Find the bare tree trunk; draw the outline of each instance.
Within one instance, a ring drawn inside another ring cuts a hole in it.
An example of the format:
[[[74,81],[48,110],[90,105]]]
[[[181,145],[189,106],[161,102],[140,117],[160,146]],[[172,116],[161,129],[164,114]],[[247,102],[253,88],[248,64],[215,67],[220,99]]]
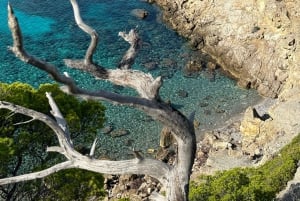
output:
[[[98,37],[96,32],[82,21],[76,0],[70,0],[73,7],[75,19],[79,27],[91,36],[91,43],[83,60],[65,60],[66,65],[88,72],[98,78],[107,80],[115,84],[135,89],[138,93],[140,97],[136,97],[126,96],[102,90],[96,91],[90,91],[79,88],[73,80],[68,74],[61,75],[56,67],[30,55],[24,50],[21,32],[16,18],[10,5],[8,5],[8,20],[14,43],[10,49],[21,60],[46,72],[51,75],[54,80],[64,85],[63,90],[68,93],[85,98],[101,100],[106,100],[118,104],[131,106],[144,112],[155,120],[161,123],[171,131],[177,148],[177,153],[174,163],[171,165],[155,159],[148,159],[140,156],[130,160],[116,161],[100,160],[80,154],[74,148],[68,132],[67,125],[50,93],[47,96],[55,121],[50,117],[41,113],[5,102],[0,101],[0,108],[6,109],[29,116],[36,120],[39,120],[47,124],[55,133],[59,141],[59,146],[52,147],[48,147],[47,151],[57,152],[65,156],[67,161],[61,163],[41,171],[9,178],[0,179],[0,185],[41,178],[60,170],[71,168],[79,168],[96,172],[110,174],[146,174],[159,180],[165,188],[166,192],[165,196],[154,193],[152,198],[156,200],[179,201],[184,201],[188,200],[189,185],[191,170],[193,165],[196,146],[196,139],[192,120],[187,118],[181,113],[170,105],[161,100],[158,93],[162,83],[161,77],[154,79],[151,74],[147,74],[136,70],[132,70],[131,68],[139,48],[139,38],[136,30],[131,30],[128,34],[120,31],[119,36],[123,37],[130,45],[130,47],[115,70],[108,70],[101,66],[95,64],[92,59],[93,54],[97,45]]]

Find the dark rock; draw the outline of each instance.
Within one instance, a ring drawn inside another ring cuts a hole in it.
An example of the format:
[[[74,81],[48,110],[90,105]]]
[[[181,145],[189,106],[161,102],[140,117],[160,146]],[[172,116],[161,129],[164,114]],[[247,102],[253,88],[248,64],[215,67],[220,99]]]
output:
[[[129,147],[131,147],[134,141],[135,140],[130,139],[126,139],[125,141],[125,145]]]
[[[111,125],[107,125],[109,126],[105,126],[105,127],[101,129],[101,132],[105,134],[109,134],[113,129],[113,126]]]
[[[215,112],[218,113],[225,113],[225,110],[218,107],[219,108],[216,108]]]
[[[210,103],[204,102],[200,102],[199,105],[201,107],[207,107],[209,104]]]
[[[132,15],[138,18],[143,19],[147,17],[149,13],[148,12],[147,10],[143,9],[134,9],[131,11],[131,15]]]
[[[115,130],[111,132],[110,131],[110,135],[113,137],[120,137],[126,135],[130,134],[128,133],[130,132],[124,129],[117,129],[119,130]]]
[[[187,92],[184,90],[181,89],[177,91],[177,93],[179,97],[184,98],[188,97],[188,92]]]
[[[211,115],[212,112],[209,110],[204,110],[204,114],[207,115]]]
[[[188,63],[184,66],[183,71],[184,75],[187,77],[192,77],[197,76],[202,69],[203,68],[201,63],[197,61],[194,60],[187,62]]]
[[[171,68],[176,68],[177,66],[176,61],[172,59],[168,58],[163,58],[160,64],[162,67]]]
[[[206,65],[209,70],[215,70],[217,68],[217,64],[212,62],[208,62]]]
[[[157,63],[155,62],[148,62],[142,65],[146,68],[146,69],[150,71],[156,69],[157,67]]]
[[[199,50],[203,48],[205,44],[203,37],[194,37],[196,38],[192,38],[189,42],[189,46],[190,44],[191,49],[195,50]]]

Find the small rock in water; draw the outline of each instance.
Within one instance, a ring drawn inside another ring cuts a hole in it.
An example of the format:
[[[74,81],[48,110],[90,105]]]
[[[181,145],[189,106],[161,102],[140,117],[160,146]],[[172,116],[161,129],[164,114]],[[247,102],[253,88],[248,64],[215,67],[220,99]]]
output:
[[[188,92],[187,92],[184,90],[180,89],[177,93],[179,97],[184,98],[188,97]]]
[[[225,113],[225,110],[220,107],[222,106],[218,105],[216,109],[215,107],[215,112],[218,113]]]
[[[209,110],[204,110],[204,114],[207,115],[211,115],[211,111]]]
[[[225,110],[220,108],[218,108],[214,111],[216,111],[216,113],[225,113]]]
[[[110,125],[109,125],[107,126],[106,126],[100,130],[105,134],[109,134],[113,129],[114,128]]]
[[[168,58],[163,58],[160,64],[162,66],[168,68],[176,68],[177,66],[176,61],[172,59]]]
[[[111,136],[114,137],[118,137],[123,136],[129,134],[129,131],[128,131],[124,129],[117,129],[119,130],[115,130],[110,133]]]
[[[149,13],[147,10],[143,9],[134,9],[131,11],[131,15],[132,15],[138,18],[143,19],[147,17]]]
[[[215,70],[217,67],[216,63],[210,62],[209,61],[206,65],[208,69],[213,70]]]
[[[200,62],[192,60],[193,61],[189,61],[185,66],[183,70],[184,75],[187,77],[194,77],[198,76],[199,73],[202,69],[202,64]]]
[[[146,69],[150,71],[156,69],[157,67],[157,63],[155,62],[148,62],[142,65],[146,68]]]
[[[132,145],[134,141],[135,140],[130,139],[126,139],[128,140],[125,140],[125,145],[129,147],[132,146]]]
[[[209,104],[210,103],[204,102],[200,102],[199,105],[201,107],[207,107]]]

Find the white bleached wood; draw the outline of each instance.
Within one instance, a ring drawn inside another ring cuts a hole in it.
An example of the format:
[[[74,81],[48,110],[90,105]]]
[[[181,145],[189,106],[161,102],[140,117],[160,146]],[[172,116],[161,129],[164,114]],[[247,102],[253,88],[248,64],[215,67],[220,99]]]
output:
[[[36,118],[35,119],[43,122],[51,128],[55,133],[58,139],[60,144],[60,148],[56,147],[49,147],[47,151],[56,151],[64,155],[71,163],[67,163],[69,166],[59,166],[60,170],[70,168],[79,168],[96,172],[100,173],[113,174],[144,174],[149,175],[157,179],[164,184],[166,182],[165,177],[168,173],[170,171],[170,167],[166,164],[160,161],[153,159],[144,159],[141,163],[137,164],[135,159],[118,161],[98,160],[85,156],[76,151],[66,138],[64,132],[57,123],[53,119],[46,115],[33,110],[29,109],[3,101],[0,101],[0,109],[6,109],[25,115]],[[14,180],[15,176],[11,178],[1,179],[0,182],[4,182],[6,184],[6,179],[11,183],[19,182],[19,179]],[[26,178],[26,180],[36,179],[32,176],[35,174],[30,174],[30,177],[15,177],[18,178]],[[42,174],[43,176],[50,171],[48,170]],[[54,173],[52,170],[49,174]],[[41,175],[38,172],[37,175]]]
[[[60,163],[49,168],[44,170],[32,173],[22,175],[18,176],[1,179],[0,180],[0,185],[15,183],[23,181],[27,181],[36,179],[43,178],[45,177],[61,170],[67,169],[74,168],[74,167],[71,161],[65,161],[67,162]]]
[[[97,144],[98,144],[98,140],[97,136],[94,140],[90,150],[89,156],[92,157],[94,157],[95,152]]]
[[[131,29],[128,34],[125,32],[119,32],[118,36],[122,37],[125,41],[127,41],[130,45],[129,49],[128,49],[122,58],[122,59],[119,63],[118,68],[123,69],[130,69],[133,64],[138,51],[140,48],[140,39],[136,30],[135,29]]]
[[[79,27],[84,31],[89,34],[91,38],[91,42],[87,50],[85,55],[84,62],[85,65],[92,64],[93,62],[93,55],[96,49],[98,42],[98,35],[96,31],[92,28],[83,22],[83,21],[81,17],[79,8],[78,4],[76,0],[70,0],[71,3],[73,8],[74,16],[76,22]]]
[[[70,133],[68,128],[67,123],[65,119],[59,109],[53,98],[49,92],[47,92],[45,93],[48,100],[49,104],[51,108],[51,110],[50,112],[54,117],[59,126],[64,132],[67,139],[70,143],[72,146],[73,144],[73,143],[70,137]]]
[[[105,100],[110,102],[134,107],[144,112],[155,120],[163,124],[163,126],[170,128],[172,134],[176,141],[177,149],[177,154],[174,164],[170,166],[158,160],[143,158],[142,160],[108,161],[98,160],[82,155],[74,150],[61,128],[54,121],[55,127],[48,124],[54,131],[59,139],[60,147],[64,150],[61,152],[71,162],[74,167],[101,173],[112,174],[144,174],[158,179],[162,184],[166,190],[166,200],[171,201],[184,201],[188,200],[189,180],[194,159],[196,147],[196,141],[193,123],[182,114],[171,106],[160,99],[159,94],[159,89],[162,83],[160,77],[155,79],[149,74],[129,69],[106,69],[93,63],[93,61],[87,62],[72,60],[64,61],[70,66],[90,73],[97,78],[104,79],[116,84],[133,88],[139,93],[140,97],[136,97],[126,96],[102,90],[94,91],[90,91],[79,88],[76,84],[73,79],[66,75],[60,74],[56,67],[48,63],[30,55],[23,49],[22,35],[17,21],[10,6],[8,6],[8,18],[10,30],[11,30],[14,44],[10,49],[19,59],[36,67],[50,74],[54,80],[65,85],[62,89],[66,92],[87,99]],[[79,11],[76,15],[80,16]],[[71,0],[71,3],[77,1]],[[13,111],[17,111],[14,107]]]

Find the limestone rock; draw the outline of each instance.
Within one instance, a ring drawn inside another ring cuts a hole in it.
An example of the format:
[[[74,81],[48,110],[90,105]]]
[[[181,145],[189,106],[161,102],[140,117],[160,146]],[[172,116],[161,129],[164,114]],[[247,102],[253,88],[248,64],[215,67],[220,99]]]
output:
[[[239,85],[245,87],[250,87],[258,90],[260,94],[270,97],[277,97],[280,93],[287,79],[293,74],[300,71],[297,67],[300,59],[299,43],[300,39],[300,14],[299,16],[300,4],[295,0],[284,0],[280,1],[266,0],[252,0],[248,1],[240,0],[221,0],[217,1],[181,0],[176,1],[170,0],[152,0],[164,9],[163,19],[175,30],[185,37],[189,38],[193,47],[207,53],[214,58],[219,65],[226,71],[238,80]]]
[[[252,138],[253,140],[258,136],[260,132],[260,128],[262,120],[261,120],[258,118],[254,117],[253,109],[252,107],[248,107],[245,112],[244,115],[243,121],[241,123],[240,130],[243,135],[244,138]]]

